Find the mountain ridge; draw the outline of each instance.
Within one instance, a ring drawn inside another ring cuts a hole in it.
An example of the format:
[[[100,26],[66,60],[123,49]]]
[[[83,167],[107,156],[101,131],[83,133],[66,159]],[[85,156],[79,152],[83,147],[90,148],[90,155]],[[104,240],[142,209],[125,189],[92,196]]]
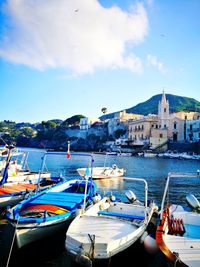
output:
[[[193,111],[200,112],[200,102],[193,98],[181,96],[179,96],[171,94],[165,94],[166,98],[169,102],[169,106],[170,112],[171,113],[182,111]],[[124,109],[128,113],[132,113],[144,115],[153,114],[157,114],[158,112],[158,104],[162,97],[162,94],[158,94],[153,96],[147,100],[136,105],[130,108]],[[110,119],[114,117],[114,115],[123,110],[103,115],[99,118],[104,120],[106,119]]]

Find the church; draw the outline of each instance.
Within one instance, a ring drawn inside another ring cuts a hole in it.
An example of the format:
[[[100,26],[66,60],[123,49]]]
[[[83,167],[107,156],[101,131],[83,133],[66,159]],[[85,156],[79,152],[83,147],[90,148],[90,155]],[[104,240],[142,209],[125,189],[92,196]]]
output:
[[[129,133],[128,137],[131,142],[132,140],[133,145],[141,144],[142,141],[144,145],[149,144],[151,148],[155,148],[162,147],[164,151],[167,147],[167,143],[169,139],[174,142],[182,142],[186,140],[186,124],[187,120],[193,120],[200,114],[196,112],[185,112],[183,111],[174,113],[170,113],[170,104],[166,97],[164,90],[162,96],[158,104],[158,114],[150,114],[141,118],[137,120],[133,120],[129,122]]]

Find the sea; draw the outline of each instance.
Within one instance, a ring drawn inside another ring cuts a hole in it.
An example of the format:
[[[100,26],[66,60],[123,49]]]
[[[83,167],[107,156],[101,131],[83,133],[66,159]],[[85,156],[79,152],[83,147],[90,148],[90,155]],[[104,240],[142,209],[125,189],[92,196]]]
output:
[[[28,160],[28,166],[31,171],[39,171],[44,167],[54,176],[61,175],[67,180],[79,178],[77,168],[86,167],[91,167],[91,158],[93,166],[111,166],[115,164],[120,168],[125,168],[125,177],[136,178],[144,178],[148,184],[148,199],[154,201],[160,209],[160,207],[167,177],[170,172],[189,173],[196,173],[200,168],[200,161],[194,160],[167,159],[155,157],[156,158],[147,158],[136,156],[129,157],[99,154],[81,153],[71,153],[71,157],[67,159],[67,154],[59,153],[47,155],[45,166],[42,165],[42,159],[44,155],[44,150],[28,149],[29,153]],[[39,241],[18,250],[13,245],[10,261],[0,267],[14,267],[18,266],[22,267],[26,266],[33,267],[64,267],[79,266],[78,264],[71,261],[64,248],[65,236],[65,232],[61,235],[55,235]],[[149,255],[145,250],[142,244],[139,244],[134,247],[131,247],[125,255],[119,255],[104,264],[102,262],[100,266],[120,266],[124,265],[129,266],[160,267],[169,266],[163,254],[159,252],[154,255]],[[144,201],[144,184],[140,182],[132,182],[121,177],[101,180],[95,180],[99,192],[102,196],[111,194],[123,200],[127,200],[125,194],[127,190],[132,190],[140,201]],[[167,196],[174,203],[178,203],[187,206],[186,199],[187,194],[192,193],[200,200],[200,181],[196,178],[180,179],[178,178],[171,181],[169,192]]]

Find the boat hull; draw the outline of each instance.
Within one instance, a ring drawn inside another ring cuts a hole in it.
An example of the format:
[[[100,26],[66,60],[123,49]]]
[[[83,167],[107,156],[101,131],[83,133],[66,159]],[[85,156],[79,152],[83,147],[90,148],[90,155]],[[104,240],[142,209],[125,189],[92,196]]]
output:
[[[54,222],[48,222],[37,224],[31,224],[27,225],[19,224],[16,231],[16,239],[17,247],[20,248],[31,243],[39,240],[46,237],[53,235],[59,231],[63,230],[67,230],[67,228],[72,220],[72,218],[64,218],[64,219]]]
[[[124,175],[125,171],[123,168],[119,169],[120,168],[114,169],[111,167],[95,167],[92,170],[92,174],[91,171],[90,167],[89,170],[90,177],[91,175],[93,179],[105,179],[118,177],[122,177]],[[84,177],[85,179],[86,169],[87,168],[79,168],[77,170],[80,176]]]
[[[15,205],[24,199],[25,196],[23,195],[20,195],[16,196],[12,196],[4,197],[0,197],[0,208],[4,208],[9,206],[13,206]]]

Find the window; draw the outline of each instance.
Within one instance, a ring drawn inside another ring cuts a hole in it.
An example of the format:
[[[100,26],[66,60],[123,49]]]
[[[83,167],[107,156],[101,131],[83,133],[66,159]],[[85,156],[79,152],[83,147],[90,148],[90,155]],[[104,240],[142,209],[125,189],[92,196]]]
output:
[[[178,123],[174,122],[174,129],[177,129],[177,124]]]
[[[164,128],[166,128],[166,124],[165,123]]]
[[[190,131],[192,131],[193,127],[192,128],[193,125],[191,123],[190,127]]]
[[[164,108],[164,113],[166,113],[166,108]]]
[[[160,138],[163,138],[163,134],[161,132],[159,135]]]

